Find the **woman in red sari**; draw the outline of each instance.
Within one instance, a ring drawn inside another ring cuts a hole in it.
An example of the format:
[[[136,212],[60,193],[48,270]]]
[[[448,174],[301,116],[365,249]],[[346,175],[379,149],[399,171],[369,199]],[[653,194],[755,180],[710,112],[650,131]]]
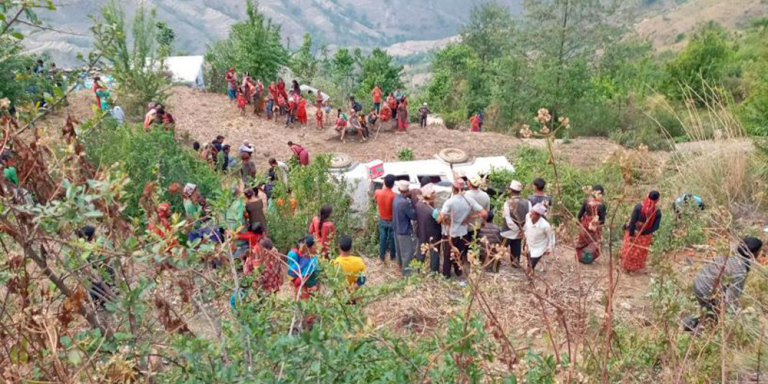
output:
[[[471,132],[480,132],[480,128],[481,120],[478,114],[476,112],[470,119],[471,128]]]
[[[602,235],[601,228],[605,221],[606,209],[603,200],[604,188],[598,184],[592,187],[592,194],[588,199],[584,201],[578,216],[580,224],[580,230],[576,244],[576,254],[578,261],[584,264],[590,264],[600,256]]]
[[[283,98],[288,99],[288,95],[286,91],[286,85],[283,79],[279,78],[278,80],[277,87],[278,94],[283,96]]]
[[[325,205],[321,207],[319,216],[314,217],[310,224],[308,232],[317,239],[319,239],[322,256],[327,258],[329,254],[330,246],[334,234],[336,229],[334,224],[328,219],[332,213],[332,207],[329,205]]]
[[[298,123],[301,125],[307,125],[308,121],[308,119],[306,107],[306,99],[305,99],[297,94],[296,95],[299,99],[298,105],[297,116]]]
[[[398,107],[397,112],[397,127],[398,125],[397,132],[407,132],[407,109],[406,104],[401,102]]]
[[[388,97],[387,98],[387,104],[389,108],[393,115],[394,116],[391,117],[396,118],[398,104],[396,98],[395,98],[393,93],[390,93]]]
[[[658,191],[652,191],[645,199],[642,204],[637,204],[633,211],[632,216],[629,222],[625,227],[625,234],[621,250],[621,265],[624,270],[628,272],[633,272],[640,271],[645,268],[649,249],[652,242],[654,232],[658,230],[662,218],[661,210],[656,208],[660,195]]]
[[[309,154],[307,150],[300,145],[289,141],[288,144],[291,150],[294,154],[294,158],[298,160],[300,164],[304,166],[309,165]]]

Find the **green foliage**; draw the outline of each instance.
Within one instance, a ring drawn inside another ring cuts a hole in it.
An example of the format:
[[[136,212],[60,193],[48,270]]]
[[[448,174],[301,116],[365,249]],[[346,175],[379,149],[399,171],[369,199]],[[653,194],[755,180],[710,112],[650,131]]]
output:
[[[594,116],[600,116],[612,99],[626,98],[630,90],[646,86],[640,78],[632,77],[631,66],[622,65],[629,61],[637,61],[636,70],[645,70],[641,57],[650,60],[650,46],[644,45],[644,50],[634,46],[613,43],[621,38],[621,31],[605,22],[616,10],[597,1],[549,1],[529,0],[524,3],[524,17],[516,24],[508,8],[495,2],[483,3],[472,10],[469,23],[462,31],[462,42],[450,46],[435,54],[433,61],[433,78],[427,89],[427,99],[450,128],[462,123],[474,112],[485,112],[485,128],[509,133],[513,127],[526,122],[539,108],[546,107],[557,116],[568,115],[575,127],[584,127],[603,134],[615,128],[610,121],[600,121]],[[608,92],[596,90],[598,85],[603,85]],[[604,67],[593,64],[605,59]],[[622,47],[611,50],[615,44]],[[597,52],[607,53],[598,56]]]
[[[94,39],[94,45],[101,53],[112,69],[111,73],[116,81],[120,103],[127,115],[137,119],[142,116],[148,102],[164,103],[168,96],[169,79],[164,74],[164,62],[170,51],[168,47],[161,46],[158,41],[170,43],[168,30],[159,29],[155,17],[155,10],[148,11],[142,7],[137,8],[131,26],[126,25],[124,10],[118,2],[113,0],[102,8],[101,13],[103,21],[94,20],[94,25],[91,29]]]
[[[291,61],[291,68],[294,74],[299,80],[300,82],[307,83],[312,83],[318,72],[319,60],[317,60],[312,52],[312,39],[309,33],[305,33],[303,42],[298,52],[295,53]]]
[[[43,102],[47,93],[50,97],[53,93],[57,83],[61,83],[61,75],[54,77],[47,74],[48,68],[41,68],[42,72],[38,74],[33,73],[37,56],[23,54],[24,49],[23,42],[26,30],[22,29],[22,23],[30,28],[44,25],[35,11],[41,9],[52,11],[56,9],[52,1],[32,2],[13,0],[0,3],[0,99],[8,98],[12,108]]]
[[[253,78],[268,81],[276,78],[281,68],[290,62],[287,50],[282,44],[281,29],[278,24],[274,24],[262,14],[252,0],[246,0],[246,15],[248,20],[233,24],[227,38],[213,43],[209,48],[205,56],[205,61],[210,67],[206,76],[211,89],[222,92],[227,88],[223,76],[229,68],[235,68],[239,73],[246,72],[250,73]]]
[[[324,205],[329,205],[333,208],[333,212],[329,220],[336,225],[337,234],[353,234],[360,225],[352,211],[350,196],[346,193],[347,185],[329,177],[330,162],[331,158],[327,155],[321,155],[314,159],[309,166],[300,166],[294,164],[289,173],[291,192],[290,196],[281,184],[273,192],[273,200],[276,201],[270,209],[268,215],[268,224],[270,237],[279,249],[287,249],[295,247],[299,238],[307,234],[309,225],[314,217],[319,215],[320,208]],[[289,199],[295,199],[297,203],[297,209],[293,212]]]
[[[361,63],[360,84],[357,93],[358,100],[370,100],[369,96],[372,89],[377,85],[381,88],[385,95],[397,89],[405,88],[401,79],[404,66],[397,65],[393,63],[393,58],[382,49],[377,48],[372,51],[370,55],[364,58]]]
[[[749,30],[740,45],[738,56],[744,67],[744,80],[743,85],[746,100],[738,109],[739,114],[746,128],[751,135],[768,136],[768,26],[768,18],[761,21],[756,21],[753,28]]]
[[[350,95],[356,81],[356,77],[353,71],[355,63],[355,58],[351,55],[349,50],[345,48],[340,48],[334,55],[330,63],[330,76],[332,80],[342,92],[342,96],[346,99]]]
[[[171,54],[173,47],[173,43],[176,37],[175,31],[169,27],[165,21],[159,21],[156,23],[157,33],[156,40],[159,45],[159,48],[163,56],[168,56]]]
[[[139,205],[139,200],[145,184],[149,182],[154,183],[164,190],[172,183],[195,183],[203,195],[211,197],[222,188],[219,176],[190,149],[181,147],[174,138],[174,132],[158,129],[147,132],[141,127],[122,126],[116,127],[97,126],[81,136],[87,151],[88,159],[97,165],[107,167],[117,164],[122,172],[130,177],[131,183],[125,188],[128,195],[125,214],[131,217],[142,217],[143,213]],[[179,199],[175,197],[176,209],[180,208]]]
[[[578,212],[583,201],[587,196],[584,190],[585,186],[591,189],[591,185],[600,184],[606,188],[606,196],[610,196],[614,193],[618,193],[622,184],[621,171],[616,164],[597,164],[592,168],[588,169],[580,168],[561,162],[557,163],[561,194],[558,193],[558,187],[555,183],[554,169],[548,162],[549,155],[545,150],[528,147],[521,147],[514,154],[513,163],[515,168],[514,179],[521,181],[526,185],[523,195],[534,192],[530,184],[536,177],[543,177],[547,182],[547,190],[550,195],[559,195],[560,201],[555,201],[555,205],[562,204],[563,208],[573,213]],[[507,179],[507,185],[511,179]]]
[[[413,148],[403,147],[398,150],[397,156],[399,161],[414,161],[414,157]]]
[[[709,87],[721,84],[726,76],[729,64],[734,54],[734,50],[725,30],[718,24],[711,22],[703,26],[691,39],[685,49],[672,60],[666,64],[665,69],[666,74],[665,87],[666,94],[681,100],[685,94],[684,88],[688,87],[698,95],[706,95],[711,93]]]
[[[497,59],[510,50],[514,40],[510,39],[515,30],[515,23],[508,7],[496,1],[488,1],[480,4],[472,10],[468,21],[461,30],[462,43],[473,48],[480,61],[480,71],[484,72],[490,63]]]

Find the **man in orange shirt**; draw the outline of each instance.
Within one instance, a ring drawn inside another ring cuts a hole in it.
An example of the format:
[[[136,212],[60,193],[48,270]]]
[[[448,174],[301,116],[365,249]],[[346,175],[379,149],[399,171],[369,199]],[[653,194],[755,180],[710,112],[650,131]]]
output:
[[[374,107],[376,110],[377,115],[380,111],[380,109],[382,98],[383,93],[379,85],[376,85],[372,91],[371,93],[373,101]]]
[[[380,241],[380,260],[385,263],[387,248],[390,252],[390,256],[392,260],[396,260],[395,242],[392,219],[393,219],[393,202],[396,195],[392,189],[395,183],[395,175],[388,174],[384,178],[384,188],[376,191],[374,197],[378,208],[379,218],[378,225]]]

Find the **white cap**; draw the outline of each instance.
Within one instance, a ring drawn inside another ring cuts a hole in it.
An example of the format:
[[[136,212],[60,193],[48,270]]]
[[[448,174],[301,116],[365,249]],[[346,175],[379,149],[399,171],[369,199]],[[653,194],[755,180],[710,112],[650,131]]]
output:
[[[398,190],[403,191],[409,191],[410,187],[410,182],[407,180],[400,180],[396,182],[396,187],[397,185]]]
[[[509,189],[513,191],[518,192],[522,191],[523,187],[523,185],[520,181],[514,180],[510,183]]]

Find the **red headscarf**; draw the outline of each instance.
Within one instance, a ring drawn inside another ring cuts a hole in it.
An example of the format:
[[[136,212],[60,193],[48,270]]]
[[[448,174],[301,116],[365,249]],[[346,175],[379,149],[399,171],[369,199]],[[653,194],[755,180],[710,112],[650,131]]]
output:
[[[656,210],[657,200],[653,200],[649,197],[646,197],[641,206],[641,215],[645,217],[645,222],[643,226],[642,230],[652,227],[655,221],[657,209]]]

